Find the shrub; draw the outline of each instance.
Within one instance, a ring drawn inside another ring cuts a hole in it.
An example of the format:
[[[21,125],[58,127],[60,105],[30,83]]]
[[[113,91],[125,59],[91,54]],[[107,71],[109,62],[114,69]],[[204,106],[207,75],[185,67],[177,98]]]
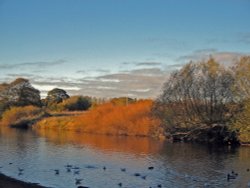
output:
[[[58,109],[61,109],[69,111],[77,111],[88,110],[91,106],[91,98],[89,97],[77,96],[73,96],[60,103],[59,105],[63,107]]]
[[[249,99],[245,101],[244,104],[243,110],[238,114],[236,116],[235,120],[232,125],[232,129],[237,130],[239,134],[239,138],[242,143],[250,143],[250,99]]]
[[[30,120],[32,120],[39,117],[42,113],[42,109],[38,107],[32,106],[26,106],[24,107],[13,107],[8,110],[5,111],[2,116],[2,124],[8,126],[12,126],[18,124],[20,124],[20,122],[27,122]]]
[[[37,123],[36,128],[45,129],[55,129],[72,130],[82,132],[99,134],[120,135],[152,136],[159,127],[159,120],[151,116],[151,109],[153,102],[150,100],[142,100],[140,101],[126,105],[115,105],[111,102],[100,105],[95,108],[90,110],[82,115],[69,117],[55,117],[43,120]]]
[[[115,105],[126,105],[136,102],[136,100],[128,97],[120,97],[118,98],[114,98],[110,100],[111,103]]]

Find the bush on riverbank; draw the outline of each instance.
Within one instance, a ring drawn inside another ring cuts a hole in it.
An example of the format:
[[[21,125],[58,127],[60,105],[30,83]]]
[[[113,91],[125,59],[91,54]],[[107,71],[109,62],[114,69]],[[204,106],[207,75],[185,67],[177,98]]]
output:
[[[242,110],[236,118],[232,124],[232,129],[237,131],[239,139],[242,144],[250,144],[250,99],[244,101],[244,106]]]
[[[154,101],[148,100],[142,100],[135,103],[130,104],[126,105],[115,105],[112,103],[106,103],[95,108],[79,116],[69,117],[53,117],[44,119],[38,122],[35,127],[39,129],[53,129],[70,130],[82,132],[98,134],[119,135],[151,136],[153,135],[159,127],[159,120],[151,116],[151,108]]]
[[[91,98],[86,96],[73,96],[65,100],[61,103],[58,104],[58,109],[60,109],[62,111],[83,111],[87,110],[91,107],[92,103],[91,102]]]
[[[42,117],[44,114],[43,110],[41,108],[33,106],[26,106],[24,107],[12,107],[8,110],[7,110],[3,113],[2,118],[1,124],[5,126],[25,128],[26,127],[30,124],[37,119]]]

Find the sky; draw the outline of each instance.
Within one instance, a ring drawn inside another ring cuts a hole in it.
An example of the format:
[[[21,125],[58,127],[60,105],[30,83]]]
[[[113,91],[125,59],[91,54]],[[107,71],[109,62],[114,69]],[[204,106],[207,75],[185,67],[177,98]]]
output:
[[[42,97],[46,96],[46,92],[56,87],[62,88],[72,95],[80,94],[101,97],[112,97],[125,96],[141,98],[155,98],[160,94],[162,85],[167,79],[171,72],[179,69],[191,60],[197,61],[205,59],[211,55],[217,60],[224,63],[232,62],[244,55],[250,55],[250,0],[121,0],[9,0],[0,0],[0,82],[9,82],[18,77],[23,77],[29,79],[35,88],[41,90]]]

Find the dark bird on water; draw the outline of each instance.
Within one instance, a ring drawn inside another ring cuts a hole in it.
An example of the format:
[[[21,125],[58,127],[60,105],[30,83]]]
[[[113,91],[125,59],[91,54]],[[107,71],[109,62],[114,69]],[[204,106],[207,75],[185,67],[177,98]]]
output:
[[[237,176],[238,176],[238,173],[237,173],[232,170],[231,174]]]
[[[68,168],[72,168],[73,166],[68,164],[64,167]]]
[[[148,167],[148,170],[153,170],[154,168],[155,167],[152,166]]]
[[[135,173],[134,176],[138,177],[138,176],[142,175],[139,173]]]
[[[76,177],[75,181],[75,185],[77,185],[81,184],[82,179],[77,179]]]
[[[122,183],[117,184],[121,187],[122,187]]]
[[[71,172],[71,168],[67,168],[67,172]]]
[[[18,172],[18,176],[24,175],[23,174],[24,169],[20,168],[18,168],[19,174]]]
[[[25,170],[21,168],[18,168],[19,173],[20,172],[23,172]]]
[[[57,169],[53,170],[55,171],[55,175],[59,175],[59,170]]]
[[[106,170],[106,167],[104,165],[103,170]]]
[[[126,172],[126,168],[121,168],[122,173],[123,172]]]
[[[76,171],[74,171],[74,175],[77,175],[81,172],[78,170]]]
[[[227,174],[227,179],[228,181],[232,179],[236,179],[236,175],[232,174]]]

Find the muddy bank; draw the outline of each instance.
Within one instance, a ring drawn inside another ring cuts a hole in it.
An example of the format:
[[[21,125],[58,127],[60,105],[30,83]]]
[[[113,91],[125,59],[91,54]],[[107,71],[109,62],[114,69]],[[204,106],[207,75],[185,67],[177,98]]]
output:
[[[0,188],[46,188],[44,187],[33,183],[29,183],[14,179],[15,178],[11,178],[5,175],[0,173]]]

